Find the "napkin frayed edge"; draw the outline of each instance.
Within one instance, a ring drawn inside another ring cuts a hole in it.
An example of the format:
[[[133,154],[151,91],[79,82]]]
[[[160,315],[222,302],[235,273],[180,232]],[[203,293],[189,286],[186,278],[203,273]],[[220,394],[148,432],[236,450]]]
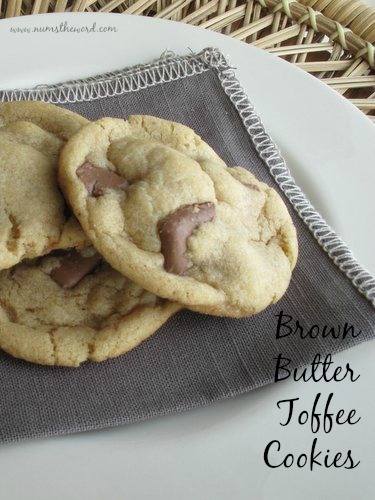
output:
[[[262,122],[237,78],[234,70],[227,59],[217,48],[207,48],[196,54],[181,57],[167,51],[155,62],[87,78],[54,85],[40,85],[31,89],[10,90],[0,91],[0,102],[23,100],[38,100],[54,104],[63,104],[88,101],[120,95],[124,93],[138,91],[152,86],[177,80],[202,73],[211,69],[215,70],[224,91],[239,114],[244,126],[261,158],[265,163],[276,182],[300,217],[323,249],[359,292],[366,297],[375,309],[375,279],[357,260],[349,248],[327,223],[306,197],[293,178],[279,150],[266,131]]]

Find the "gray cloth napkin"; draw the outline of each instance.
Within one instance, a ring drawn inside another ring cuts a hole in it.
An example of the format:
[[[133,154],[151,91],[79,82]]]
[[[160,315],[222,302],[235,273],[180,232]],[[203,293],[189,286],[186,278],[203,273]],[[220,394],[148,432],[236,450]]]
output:
[[[187,311],[177,314],[150,339],[128,354],[101,364],[87,363],[78,369],[41,367],[16,360],[0,351],[0,442],[55,435],[115,426],[182,411],[246,392],[272,382],[275,371],[275,358],[279,353],[292,360],[288,368],[310,364],[317,353],[323,357],[374,337],[375,280],[358,264],[345,246],[314,210],[294,182],[276,147],[268,136],[224,57],[215,49],[208,49],[199,54],[183,57],[166,55],[156,63],[77,82],[25,91],[0,92],[0,100],[39,99],[60,104],[93,120],[103,116],[126,117],[133,113],[154,115],[184,123],[193,128],[214,148],[229,165],[242,165],[283,194],[297,227],[300,247],[300,257],[287,293],[279,302],[254,317],[240,320],[210,317]],[[277,315],[282,311],[307,328],[315,324],[336,326],[349,323],[362,332],[358,337],[302,339],[295,334],[276,340]]]

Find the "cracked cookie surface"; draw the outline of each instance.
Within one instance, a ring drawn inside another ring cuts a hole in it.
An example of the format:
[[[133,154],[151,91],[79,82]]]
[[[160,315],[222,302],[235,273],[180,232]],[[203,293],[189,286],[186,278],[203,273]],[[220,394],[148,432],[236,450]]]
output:
[[[158,298],[127,279],[104,262],[100,262],[96,269],[85,276],[72,288],[64,288],[52,278],[52,272],[56,267],[60,258],[52,254],[40,258],[22,262],[13,268],[0,272],[0,348],[15,357],[35,363],[47,365],[69,366],[74,367],[87,360],[101,361],[118,356],[132,349],[155,332],[181,306]]]
[[[0,103],[0,269],[6,269],[26,258],[32,258],[46,253],[52,249],[84,245],[86,238],[74,216],[67,214],[65,202],[57,184],[57,166],[59,153],[66,140],[88,122],[85,118],[58,107],[38,102],[24,102]]]
[[[255,314],[280,298],[288,287],[298,251],[296,232],[285,204],[275,191],[241,167],[229,167],[190,129],[182,125],[153,117],[133,116],[126,121],[106,118],[84,127],[65,146],[60,157],[59,176],[62,188],[85,232],[99,251],[113,267],[143,287],[160,296],[178,302],[191,309],[210,314],[239,317]],[[105,180],[103,175],[95,176],[95,169],[111,170],[111,182]],[[113,188],[113,174],[125,180],[126,184],[119,189]]]

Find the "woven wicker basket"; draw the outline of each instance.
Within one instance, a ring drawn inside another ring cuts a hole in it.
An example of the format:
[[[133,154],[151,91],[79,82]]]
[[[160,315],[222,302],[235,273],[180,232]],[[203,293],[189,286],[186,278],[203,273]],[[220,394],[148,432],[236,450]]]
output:
[[[375,122],[375,9],[365,6],[360,0],[208,0],[57,0],[0,0],[0,18],[51,12],[112,12],[152,16],[201,26],[227,35],[264,49],[285,59],[316,76],[349,99]]]

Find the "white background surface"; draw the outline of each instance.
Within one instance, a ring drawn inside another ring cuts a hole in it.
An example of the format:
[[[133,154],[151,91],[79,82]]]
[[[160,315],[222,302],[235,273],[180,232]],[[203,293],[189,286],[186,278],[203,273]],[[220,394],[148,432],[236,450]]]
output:
[[[0,451],[0,498],[8,500],[29,499],[175,499],[295,500],[300,499],[373,499],[375,461],[374,457],[375,435],[373,424],[375,408],[373,382],[375,374],[375,342],[370,342],[335,356],[335,365],[348,363],[361,377],[357,382],[325,383],[283,382],[210,407],[123,428],[1,446]],[[373,218],[369,215],[374,213],[373,188],[375,181],[373,154],[375,127],[353,106],[321,83],[301,71],[263,52],[214,33],[174,23],[141,18],[105,14],[100,16],[74,15],[39,16],[0,22],[0,47],[12,47],[12,51],[0,50],[0,88],[19,87],[85,76],[152,60],[168,48],[182,54],[215,45],[229,56],[241,81],[269,131],[280,147],[296,179],[326,218],[349,244],[360,261],[375,274]],[[283,452],[308,453],[314,436],[309,429],[294,422],[284,428],[278,424],[286,415],[275,407],[278,400],[293,397],[301,397],[301,410],[309,409],[317,392],[328,394],[334,391],[333,409],[356,409],[362,420],[354,426],[335,427],[330,434],[318,433],[318,445],[324,453],[329,449],[334,453],[351,449],[355,460],[362,463],[354,470],[314,468],[313,473],[306,469],[269,469],[263,463],[263,451],[269,440],[280,439]],[[117,34],[10,34],[9,26],[56,25],[66,19],[72,27],[96,24],[118,26]]]

